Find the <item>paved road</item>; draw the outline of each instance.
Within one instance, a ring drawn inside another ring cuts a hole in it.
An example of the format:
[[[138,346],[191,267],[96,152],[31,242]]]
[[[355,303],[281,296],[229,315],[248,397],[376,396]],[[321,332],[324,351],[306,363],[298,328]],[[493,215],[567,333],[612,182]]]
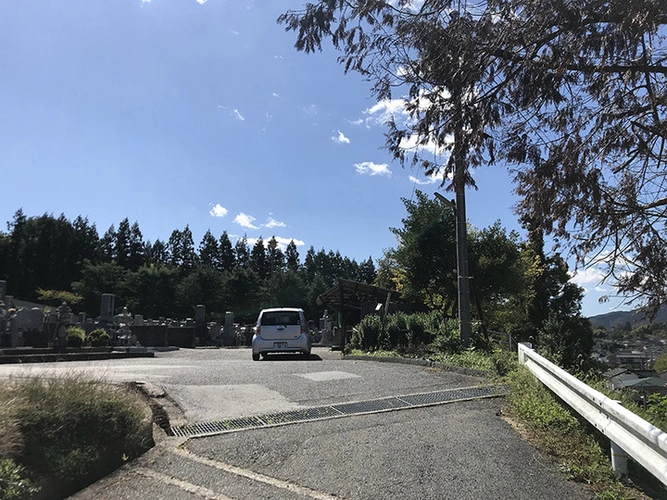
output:
[[[148,453],[74,497],[78,499],[237,499],[363,499],[396,498],[419,499],[542,498],[583,499],[592,496],[582,486],[565,481],[553,465],[526,442],[499,416],[502,400],[497,398],[273,427],[195,439],[164,438]],[[116,381],[147,381],[163,387],[183,409],[189,423],[260,414],[337,403],[471,386],[481,382],[473,377],[415,366],[346,360],[323,349],[315,349],[311,361],[277,357],[274,361],[251,362],[249,350],[213,350],[203,349],[160,353],[156,359],[123,360],[99,363],[69,363],[21,367],[0,366],[0,377],[84,371]]]
[[[411,366],[348,360],[341,360],[340,354],[324,348],[314,348],[311,360],[303,360],[296,356],[275,356],[266,361],[252,362],[249,349],[212,349],[182,350],[157,354],[157,358],[141,358],[124,360],[10,365],[0,365],[0,377],[66,373],[86,373],[112,381],[146,381],[162,387],[183,409],[188,423],[246,416],[330,404],[474,385],[479,382],[476,378],[449,372],[439,372]]]

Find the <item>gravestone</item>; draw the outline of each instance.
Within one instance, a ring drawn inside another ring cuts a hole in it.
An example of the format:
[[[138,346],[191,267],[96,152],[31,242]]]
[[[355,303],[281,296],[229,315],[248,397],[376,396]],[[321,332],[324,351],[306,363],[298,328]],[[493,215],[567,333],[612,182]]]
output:
[[[195,311],[195,321],[197,325],[201,324],[205,322],[205,315],[206,309],[205,305],[197,305]]]
[[[101,295],[100,316],[100,321],[107,322],[113,322],[114,313],[115,305],[115,295],[113,294],[105,293]]]
[[[234,345],[236,344],[234,324],[234,313],[229,311],[225,313],[225,321],[223,337],[223,345]]]
[[[20,309],[14,313],[11,326],[11,347],[19,347],[25,345],[25,341],[26,337],[33,339],[41,334],[43,328],[43,322],[44,316],[41,309],[35,307],[30,309]]]
[[[222,329],[223,331],[222,325],[215,322],[208,324],[208,334],[211,339],[218,344],[222,342]]]
[[[205,321],[205,313],[206,309],[204,305],[197,305],[195,311],[195,335],[198,340],[200,344],[209,340],[208,337],[207,327]]]

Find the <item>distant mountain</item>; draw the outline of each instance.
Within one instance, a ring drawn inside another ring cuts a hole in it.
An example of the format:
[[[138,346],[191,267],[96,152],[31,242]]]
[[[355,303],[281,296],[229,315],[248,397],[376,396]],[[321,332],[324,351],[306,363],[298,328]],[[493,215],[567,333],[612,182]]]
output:
[[[648,324],[648,320],[645,318],[644,313],[636,310],[632,311],[616,311],[604,314],[593,316],[589,318],[593,327],[601,326],[608,330],[612,329],[618,324],[630,323],[632,327]],[[653,320],[653,323],[667,323],[667,307],[661,309]]]

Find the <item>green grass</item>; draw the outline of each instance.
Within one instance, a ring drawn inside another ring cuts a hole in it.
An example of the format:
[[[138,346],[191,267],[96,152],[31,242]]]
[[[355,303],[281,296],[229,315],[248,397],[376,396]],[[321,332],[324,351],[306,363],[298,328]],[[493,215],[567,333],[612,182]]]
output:
[[[402,357],[399,353],[395,351],[384,350],[368,351],[364,351],[360,349],[350,349],[346,351],[346,355],[355,356],[360,356],[383,357]]]
[[[459,353],[447,354],[435,354],[430,357],[432,360],[446,365],[463,367],[490,372],[495,372],[495,366],[492,357],[486,352],[473,349],[466,349]]]
[[[51,378],[30,378],[11,381],[0,386],[0,477],[0,498],[57,498],[66,496],[117,468],[124,461],[137,455],[153,444],[149,441],[151,421],[140,396],[134,392],[97,380],[92,380],[77,375]]]
[[[616,476],[611,466],[608,440],[594,429],[539,382],[526,368],[521,366],[509,374],[505,379],[509,386],[504,412],[521,428],[532,443],[553,460],[568,479],[588,484],[598,500],[609,500],[659,498],[667,498],[664,489],[657,480],[639,466],[631,462],[629,464],[630,473],[629,482],[625,484]],[[634,405],[628,407],[634,411]]]
[[[419,353],[406,353],[390,350],[365,351],[357,349],[350,349],[346,351],[347,355],[356,356],[387,357],[407,357],[428,358],[429,360],[451,366],[455,366],[469,368],[488,372],[492,374],[499,372],[502,374],[506,373],[509,369],[503,367],[515,364],[515,362],[509,360],[509,357],[499,352],[491,354],[487,352],[470,348],[457,353],[435,353],[431,352]]]

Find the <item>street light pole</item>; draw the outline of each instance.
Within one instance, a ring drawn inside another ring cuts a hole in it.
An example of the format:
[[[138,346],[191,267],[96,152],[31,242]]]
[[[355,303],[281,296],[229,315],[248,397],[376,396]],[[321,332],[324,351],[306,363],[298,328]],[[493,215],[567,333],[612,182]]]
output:
[[[465,198],[465,188],[463,183],[456,183],[455,190],[456,200],[448,200],[438,192],[434,193],[439,200],[453,209],[456,219],[457,264],[458,305],[460,338],[464,347],[468,347],[470,343],[471,333],[471,319],[469,275],[467,238],[467,228]]]

